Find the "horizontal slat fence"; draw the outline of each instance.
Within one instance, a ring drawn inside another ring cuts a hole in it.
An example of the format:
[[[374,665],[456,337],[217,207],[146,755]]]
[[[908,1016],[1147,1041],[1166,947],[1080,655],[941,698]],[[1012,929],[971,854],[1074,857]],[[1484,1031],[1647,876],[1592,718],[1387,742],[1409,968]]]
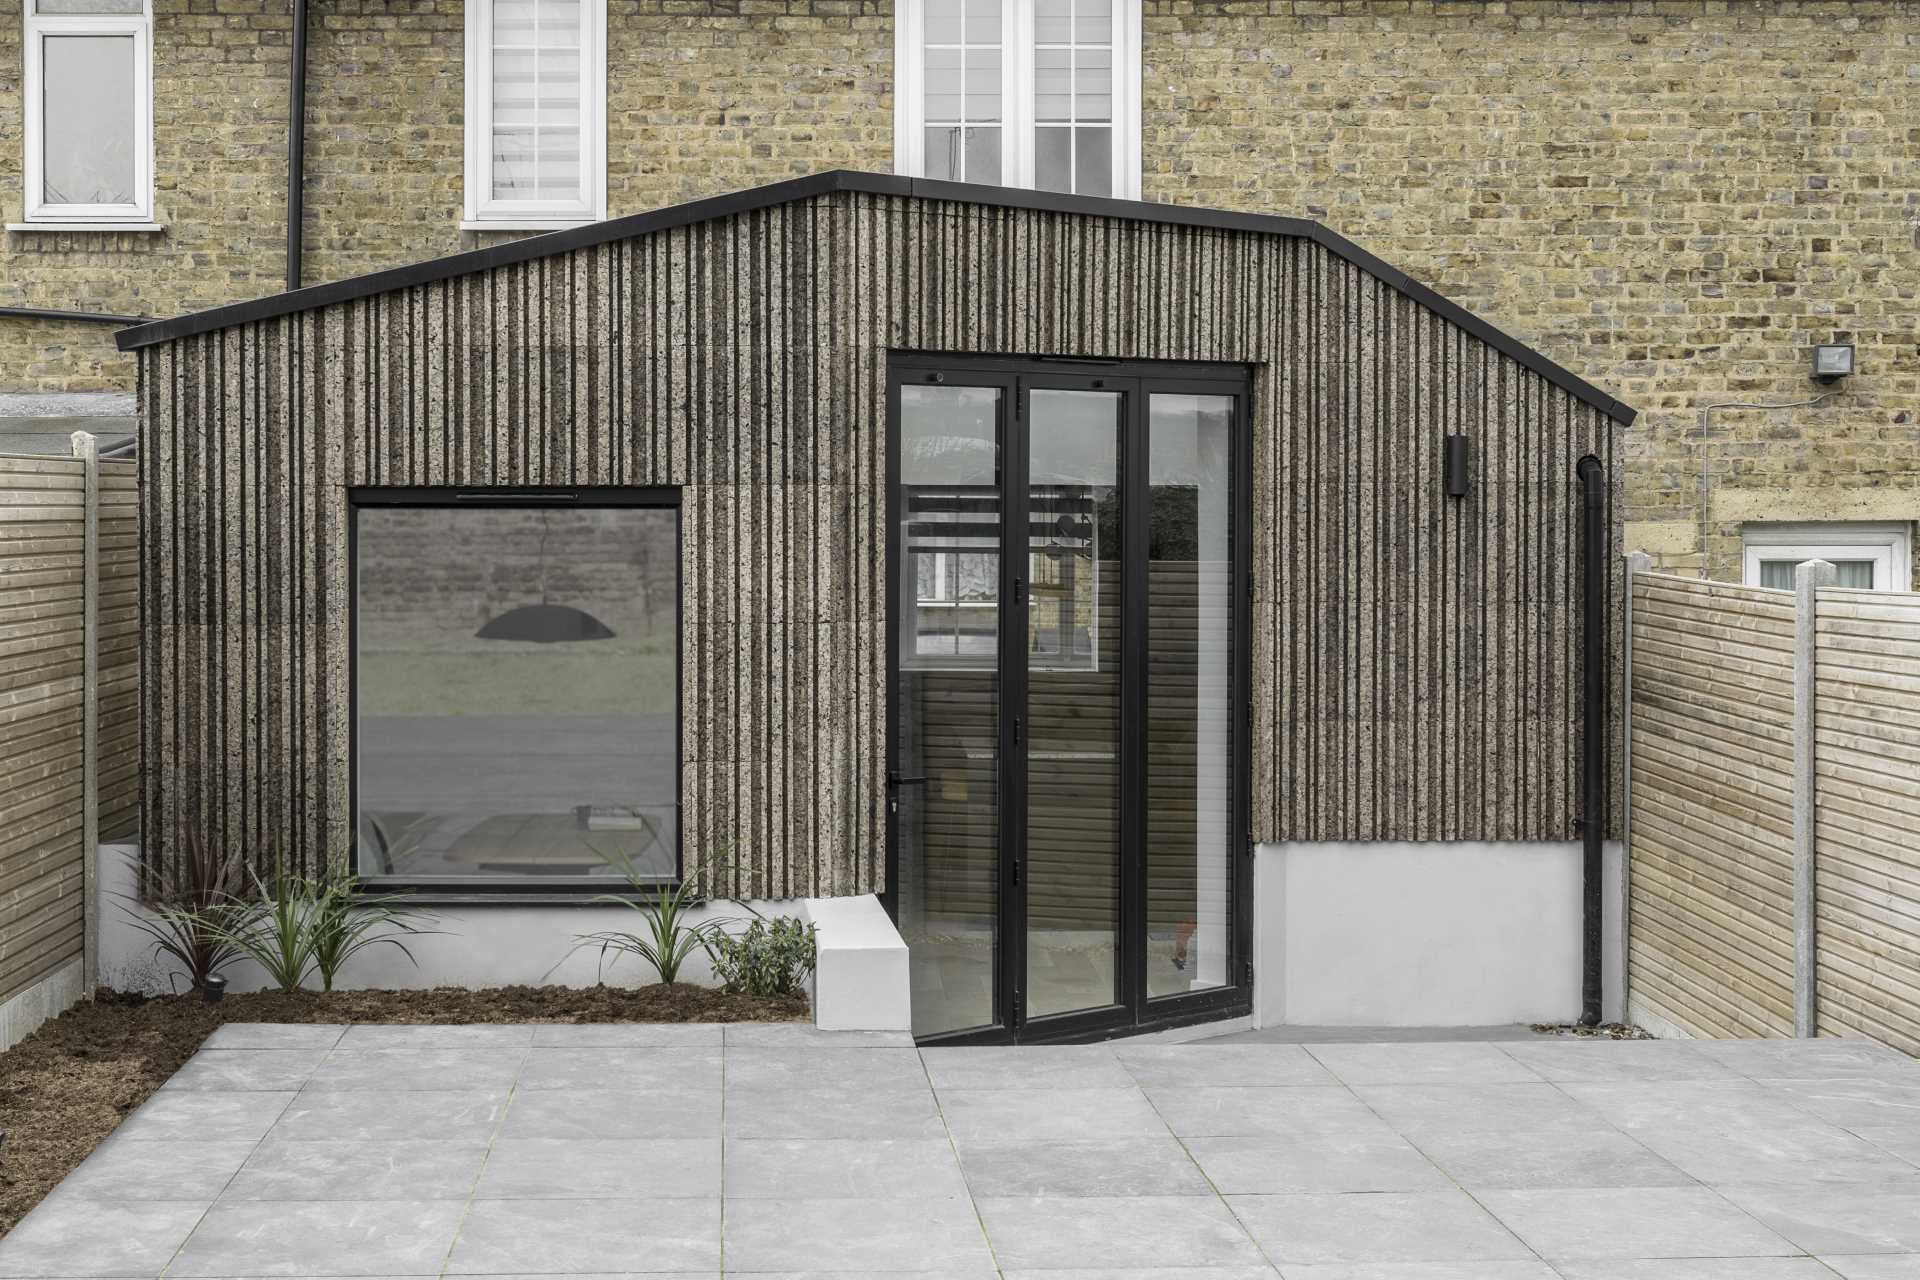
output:
[[[1920,1054],[1920,595],[1820,587],[1815,566],[1801,595],[1630,571],[1630,685],[1629,1016],[1699,1036],[1793,1036],[1796,983],[1814,1013],[1800,1025],[1819,1034],[1866,1036]],[[1801,920],[1811,922],[1811,942],[1795,961],[1796,855],[1812,874],[1802,881]],[[1796,768],[1795,745],[1810,746]],[[1796,799],[1804,816],[1796,839]]]

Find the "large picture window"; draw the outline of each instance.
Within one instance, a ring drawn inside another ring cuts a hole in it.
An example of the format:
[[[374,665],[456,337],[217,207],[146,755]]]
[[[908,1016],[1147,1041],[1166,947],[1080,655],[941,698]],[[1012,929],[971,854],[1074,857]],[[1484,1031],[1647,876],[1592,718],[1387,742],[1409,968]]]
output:
[[[574,885],[639,878],[671,880],[678,865],[678,513],[670,494],[629,490],[573,495],[446,495],[367,490],[355,492],[355,704],[358,865],[362,877],[432,884]]]
[[[1140,0],[901,0],[896,29],[896,170],[907,175],[1097,196],[1137,198],[1139,194]]]
[[[605,0],[472,0],[467,6],[466,220],[483,227],[551,230],[605,217]]]
[[[25,218],[30,222],[93,224],[145,223],[152,218],[150,49],[152,21],[146,0],[25,0]]]

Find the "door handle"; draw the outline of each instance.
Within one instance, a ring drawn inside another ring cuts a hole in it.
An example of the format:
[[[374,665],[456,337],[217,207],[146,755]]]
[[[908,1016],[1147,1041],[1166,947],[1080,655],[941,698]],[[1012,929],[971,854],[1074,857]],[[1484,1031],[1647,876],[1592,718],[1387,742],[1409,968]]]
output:
[[[929,780],[924,776],[903,776],[889,771],[887,784],[890,789],[895,789],[907,785],[919,785],[924,784]]]

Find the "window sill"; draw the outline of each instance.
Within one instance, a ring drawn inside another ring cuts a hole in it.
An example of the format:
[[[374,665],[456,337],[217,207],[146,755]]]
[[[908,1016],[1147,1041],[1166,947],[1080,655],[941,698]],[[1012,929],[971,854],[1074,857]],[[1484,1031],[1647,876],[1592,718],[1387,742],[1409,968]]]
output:
[[[8,232],[47,232],[60,233],[79,232],[124,233],[130,232],[145,233],[163,232],[167,229],[165,224],[149,221],[109,222],[105,221],[36,221],[4,224]]]
[[[592,225],[601,219],[588,218],[550,219],[530,218],[464,219],[457,225],[460,231],[469,232],[559,231]]]

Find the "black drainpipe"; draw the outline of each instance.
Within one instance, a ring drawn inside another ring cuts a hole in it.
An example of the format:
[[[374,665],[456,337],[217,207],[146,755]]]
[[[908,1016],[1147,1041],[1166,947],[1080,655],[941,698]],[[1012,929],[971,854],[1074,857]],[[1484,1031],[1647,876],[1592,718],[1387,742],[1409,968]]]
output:
[[[1602,1021],[1603,843],[1607,829],[1607,773],[1606,664],[1608,660],[1607,569],[1610,541],[1607,470],[1599,458],[1588,454],[1575,467],[1583,489],[1582,558],[1583,699],[1581,832],[1583,840],[1583,954],[1581,1026],[1596,1026]]]
[[[286,287],[289,291],[299,289],[302,283],[302,245],[304,174],[304,134],[307,58],[307,0],[292,0],[293,20],[290,77],[290,112],[287,151],[288,194],[287,209]]]

